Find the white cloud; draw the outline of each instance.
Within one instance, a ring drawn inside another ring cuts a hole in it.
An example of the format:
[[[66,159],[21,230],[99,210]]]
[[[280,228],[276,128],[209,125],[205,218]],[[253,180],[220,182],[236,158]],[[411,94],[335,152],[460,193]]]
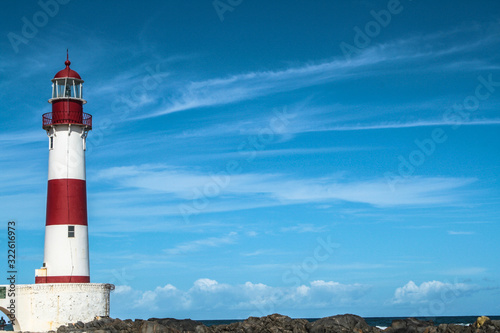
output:
[[[9,146],[29,143],[40,142],[45,142],[48,138],[39,130],[34,131],[24,132],[18,132],[0,133],[0,144],[5,144]]]
[[[286,232],[307,233],[318,233],[325,232],[327,228],[327,226],[319,226],[312,224],[299,224],[293,226],[280,228],[282,232]]]
[[[464,267],[462,268],[448,269],[442,273],[447,275],[456,276],[464,276],[481,275],[487,272],[488,270],[487,268],[483,267]]]
[[[448,234],[451,235],[471,235],[475,234],[475,232],[471,231],[448,231]]]
[[[472,178],[417,177],[401,179],[394,191],[386,179],[375,179],[359,181],[344,180],[340,176],[303,179],[283,174],[269,174],[246,173],[213,175],[195,171],[162,165],[138,165],[140,166],[116,167],[103,170],[98,179],[115,182],[120,187],[132,188],[149,191],[151,193],[141,193],[140,197],[153,194],[157,200],[160,193],[176,198],[186,199],[185,204],[198,213],[219,211],[220,200],[226,200],[220,207],[221,211],[244,209],[266,206],[344,201],[362,203],[378,206],[425,205],[447,204],[459,201],[466,193],[458,191],[476,181]],[[153,211],[160,212],[170,210],[163,199],[162,206]],[[179,214],[181,210],[173,208],[169,214]],[[194,201],[202,208],[194,207]],[[253,200],[247,200],[250,196]]]
[[[157,309],[157,307],[155,304],[156,298],[157,300],[157,295],[155,292],[151,291],[147,291],[142,294],[142,295],[141,299],[137,300],[136,304],[133,306],[138,307],[150,307],[153,309]]]
[[[248,282],[238,285],[223,284],[209,278],[203,278],[195,281],[192,287],[185,291],[180,290],[169,284],[164,287],[158,287],[153,290],[144,291],[139,295],[126,288],[127,293],[135,295],[131,300],[134,308],[144,308],[154,312],[160,310],[167,314],[174,309],[191,310],[203,309],[206,313],[218,309],[237,310],[250,314],[266,315],[284,308],[294,308],[301,309],[320,308],[326,306],[336,306],[340,304],[350,304],[363,296],[369,291],[370,287],[359,284],[344,284],[332,281],[316,280],[307,285],[284,287],[274,287],[261,283]],[[151,316],[156,314],[148,312]]]
[[[387,122],[370,124],[354,125],[326,126],[320,126],[316,128],[309,126],[310,129],[296,129],[296,133],[338,131],[360,131],[367,130],[390,129],[412,128],[417,127],[432,127],[452,125],[468,126],[481,125],[496,125],[500,124],[500,119],[478,119],[459,122],[452,120],[436,119],[438,120],[425,120],[406,122]]]
[[[192,289],[190,290],[194,290],[204,292],[216,292],[222,290],[227,289],[227,285],[219,284],[217,281],[206,278],[202,278],[195,281]]]
[[[342,80],[351,80],[358,77],[376,75],[387,69],[377,69],[377,65],[383,64],[388,61],[406,63],[440,57],[467,51],[474,45],[481,46],[496,41],[493,37],[477,38],[471,43],[464,43],[443,48],[443,40],[457,32],[450,32],[414,37],[389,43],[374,45],[364,50],[350,60],[341,57],[323,62],[309,63],[300,66],[271,71],[257,71],[223,77],[184,83],[168,98],[170,102],[155,111],[136,117],[141,118],[156,117],[171,113],[197,108],[228,104],[285,91],[291,91],[302,88]],[[463,66],[446,66],[448,70],[462,70]],[[479,63],[478,66],[485,67],[485,63]],[[369,65],[371,70],[365,71]],[[408,70],[406,66],[400,67]],[[444,68],[440,65],[439,70]]]
[[[352,271],[357,270],[367,270],[382,269],[386,269],[391,267],[385,264],[370,263],[356,262],[352,262],[354,263],[344,264],[324,264],[324,267],[328,269],[339,271],[346,270]]]
[[[132,288],[130,286],[126,285],[116,285],[115,288],[114,292],[118,294],[126,293],[130,293],[132,290]]]
[[[235,243],[238,235],[236,232],[231,232],[227,235],[222,237],[213,237],[191,241],[180,244],[174,247],[169,249],[165,249],[164,252],[169,255],[174,255],[200,251],[212,247],[218,247],[223,245]]]
[[[437,281],[422,282],[418,287],[412,280],[402,287],[397,288],[394,294],[393,303],[398,304],[414,304],[425,303],[437,299],[455,299],[479,290],[479,287],[475,285],[462,283],[452,283]]]

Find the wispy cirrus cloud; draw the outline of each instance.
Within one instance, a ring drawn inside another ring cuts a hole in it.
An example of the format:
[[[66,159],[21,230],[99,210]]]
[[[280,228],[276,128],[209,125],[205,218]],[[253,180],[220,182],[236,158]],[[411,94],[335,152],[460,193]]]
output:
[[[421,177],[409,178],[401,181],[396,191],[391,190],[385,179],[351,180],[340,177],[327,177],[298,179],[293,175],[274,173],[248,173],[213,175],[198,171],[157,164],[159,165],[144,165],[108,168],[100,172],[98,179],[113,183],[119,188],[125,188],[131,191],[141,191],[139,197],[164,195],[162,207],[167,199],[175,206],[177,199],[194,200],[204,197],[204,189],[208,185],[218,187],[217,193],[209,195],[211,203],[202,212],[220,211],[217,208],[233,210],[246,209],[265,206],[332,202],[343,201],[361,203],[378,206],[425,205],[450,204],[464,199],[467,195],[466,188],[477,180],[473,178]],[[158,207],[157,212],[164,212],[166,208]],[[172,209],[174,214],[180,211]]]
[[[495,39],[488,35],[477,38],[470,43],[464,43],[443,47],[439,42],[457,33],[453,31],[428,35],[411,37],[406,39],[373,46],[363,50],[359,55],[350,60],[339,57],[322,62],[310,63],[299,66],[269,71],[258,71],[232,75],[226,77],[187,82],[165,98],[169,101],[155,110],[133,118],[138,119],[151,118],[186,110],[234,103],[286,91],[291,91],[303,88],[341,80],[351,80],[356,78],[376,75],[381,71],[387,72],[387,69],[376,67],[389,61],[400,63],[409,63],[419,60],[434,59],[460,53],[466,53],[475,47],[495,43]],[[459,70],[462,66],[450,66],[454,61],[448,61],[447,70]],[[477,62],[469,62],[469,70],[474,64],[483,68],[488,64]],[[369,65],[370,71],[365,70]]]
[[[483,267],[464,267],[460,268],[448,269],[447,270],[443,272],[443,274],[453,276],[464,276],[468,277],[477,275],[481,275],[485,274],[488,270],[487,268]]]
[[[286,126],[281,126],[279,131],[274,131],[275,139],[286,141],[300,134],[327,132],[369,131],[380,130],[405,129],[423,127],[452,126],[491,126],[500,124],[500,119],[491,112],[499,107],[494,101],[484,106],[489,110],[482,114],[471,114],[469,119],[458,120],[445,117],[447,110],[451,110],[454,104],[461,101],[451,97],[447,99],[432,100],[415,103],[405,103],[377,105],[359,104],[335,104],[324,106],[316,106],[307,101],[289,107],[286,113],[287,119]],[[170,138],[183,140],[193,138],[200,138],[228,136],[256,136],[264,129],[269,128],[270,119],[268,115],[263,116],[253,115],[248,120],[246,115],[240,115],[245,119],[228,121],[222,123],[210,124],[200,128],[189,129],[169,135]],[[362,150],[364,147],[343,147],[347,150]],[[301,153],[314,153],[313,148],[296,152]],[[329,147],[333,151],[342,151],[342,147]],[[264,150],[255,153],[263,155],[272,153]],[[418,119],[414,118],[418,113]]]
[[[424,127],[449,126],[453,126],[457,125],[464,126],[487,125],[496,125],[500,124],[500,119],[484,119],[482,120],[478,119],[476,120],[466,121],[457,123],[456,121],[445,120],[425,121],[401,122],[389,122],[374,124],[352,125],[348,125],[318,128],[314,129],[301,131],[302,133],[309,132],[317,132],[340,131],[361,131],[370,130],[393,129]]]
[[[447,232],[449,233],[447,234],[452,235],[473,235],[476,233],[472,231],[455,231],[451,230]]]
[[[8,144],[9,146],[29,143],[40,142],[47,140],[46,136],[39,130],[33,131],[22,132],[18,132],[0,133],[0,144]]]
[[[212,237],[190,241],[188,242],[182,243],[172,248],[166,249],[165,248],[164,252],[169,255],[175,255],[201,251],[202,250],[213,247],[218,247],[223,245],[232,244],[236,242],[238,235],[236,232],[231,232],[225,236],[219,237]]]
[[[281,231],[284,232],[307,233],[320,233],[324,232],[329,228],[326,226],[320,226],[312,224],[300,224],[292,226],[286,227],[281,228]]]

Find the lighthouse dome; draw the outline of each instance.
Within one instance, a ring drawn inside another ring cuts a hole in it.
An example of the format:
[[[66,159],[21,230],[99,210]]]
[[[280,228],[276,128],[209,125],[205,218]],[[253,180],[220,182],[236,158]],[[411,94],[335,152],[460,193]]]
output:
[[[69,68],[71,63],[68,59],[65,61],[66,68],[63,69],[58,72],[57,73],[54,78],[54,79],[59,78],[75,78],[81,80],[81,78],[79,74],[75,71]]]

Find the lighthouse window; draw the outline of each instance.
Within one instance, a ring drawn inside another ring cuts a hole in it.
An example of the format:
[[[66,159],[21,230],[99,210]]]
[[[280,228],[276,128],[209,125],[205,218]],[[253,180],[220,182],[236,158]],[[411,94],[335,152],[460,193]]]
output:
[[[73,85],[74,93],[74,97],[78,98],[82,98],[81,95],[81,84],[79,83],[75,83],[74,81]]]
[[[83,81],[75,79],[68,78],[60,79],[55,79],[52,90],[52,98],[82,98],[82,85]]]
[[[65,82],[63,81],[56,81],[57,87],[57,97],[64,97],[65,87]]]
[[[54,138],[52,135],[49,140],[50,140],[49,143],[49,149],[53,149],[54,147]]]
[[[74,238],[75,236],[75,227],[73,226],[68,226],[68,238]]]
[[[65,97],[71,97],[71,87],[72,86],[68,85],[66,87]]]

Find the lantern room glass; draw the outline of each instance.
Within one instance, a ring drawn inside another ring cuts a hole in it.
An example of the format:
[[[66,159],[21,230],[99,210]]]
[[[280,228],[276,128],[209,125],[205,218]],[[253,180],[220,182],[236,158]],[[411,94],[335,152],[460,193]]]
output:
[[[60,79],[54,79],[52,86],[52,98],[75,98],[82,99],[83,97],[82,95],[83,91],[82,86],[83,81],[81,80],[70,78],[62,78]]]

